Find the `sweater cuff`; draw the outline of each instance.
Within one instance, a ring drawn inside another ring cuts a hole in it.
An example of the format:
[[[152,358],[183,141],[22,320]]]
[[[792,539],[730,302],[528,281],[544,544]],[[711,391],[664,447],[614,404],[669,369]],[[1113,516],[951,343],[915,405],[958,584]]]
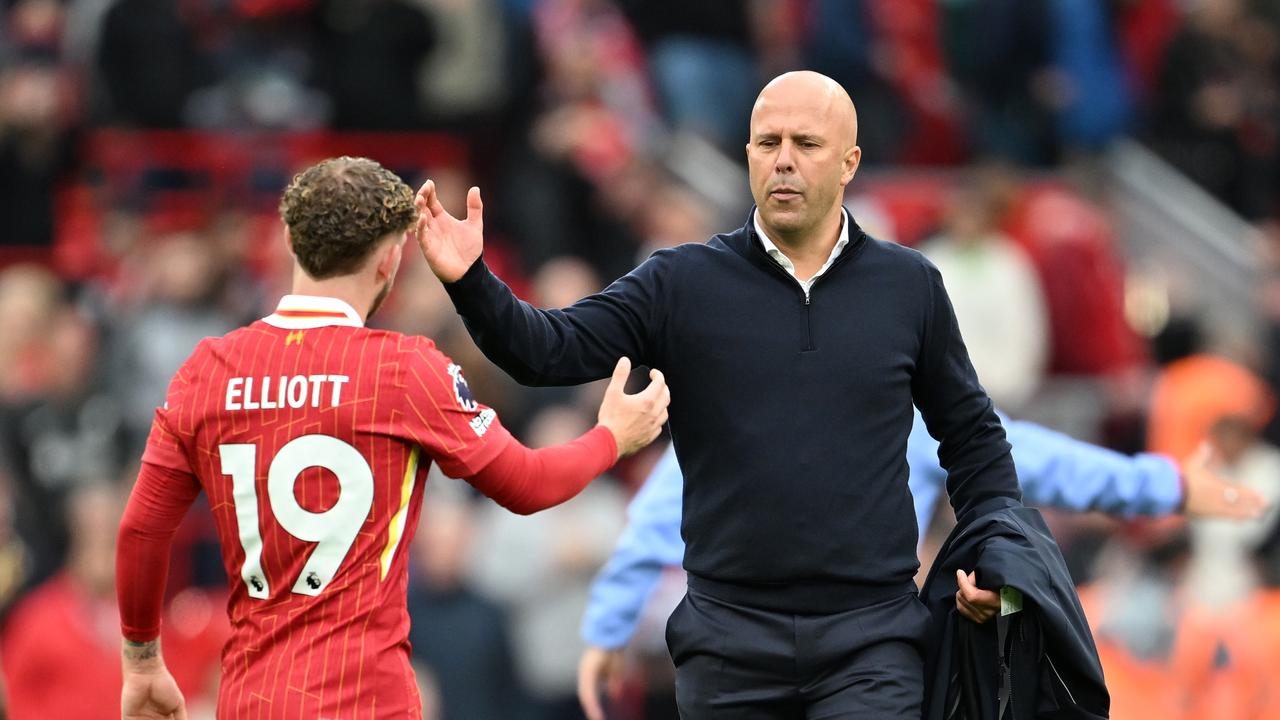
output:
[[[482,254],[467,270],[459,279],[451,283],[442,283],[451,296],[456,292],[467,294],[477,291],[482,287],[486,276],[491,274]]]
[[[456,282],[442,284],[458,314],[465,319],[478,315],[483,316],[492,310],[490,299],[495,296],[496,291],[495,286],[501,287],[502,283],[490,270],[481,255]]]

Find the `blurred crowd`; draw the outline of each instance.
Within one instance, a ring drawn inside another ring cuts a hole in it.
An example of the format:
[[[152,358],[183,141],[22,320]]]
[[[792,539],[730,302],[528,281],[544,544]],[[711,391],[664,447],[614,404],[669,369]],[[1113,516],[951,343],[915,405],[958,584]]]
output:
[[[1280,370],[1280,5],[1262,0],[9,0],[0,0],[0,642],[0,657],[11,718],[88,719],[118,715],[118,628],[113,589],[113,535],[155,407],[195,342],[264,316],[288,287],[289,260],[274,205],[291,171],[328,154],[369,154],[415,183],[430,175],[455,214],[473,183],[486,194],[487,259],[524,299],[557,308],[599,289],[655,250],[743,224],[749,204],[741,151],[754,94],[771,75],[803,66],[829,74],[849,89],[858,107],[865,167],[847,200],[872,234],[921,248],[941,268],[979,375],[1002,411],[1042,420],[1128,453],[1152,448],[1185,459],[1203,440],[1214,440],[1223,474],[1280,501],[1280,423],[1273,414]],[[412,555],[411,634],[429,718],[554,720],[579,717],[573,693],[586,591],[623,525],[626,504],[661,447],[628,461],[568,505],[524,519],[477,500],[458,482],[434,476]],[[1052,516],[1100,641],[1118,718],[1280,718],[1280,538],[1273,513],[1252,524]],[[1240,346],[1216,347],[1195,308],[1137,298],[1113,217],[1090,168],[1117,138],[1138,138],[1258,229],[1251,248],[1267,279],[1256,302],[1267,331]],[[410,254],[377,325],[430,336],[467,371],[473,389],[523,441],[536,446],[564,441],[592,425],[600,387],[531,390],[515,384],[478,354],[426,264]],[[211,717],[227,593],[210,515],[198,505],[181,529],[167,596],[165,652],[198,717]],[[616,717],[674,718],[662,624],[684,581],[673,569],[642,625]]]

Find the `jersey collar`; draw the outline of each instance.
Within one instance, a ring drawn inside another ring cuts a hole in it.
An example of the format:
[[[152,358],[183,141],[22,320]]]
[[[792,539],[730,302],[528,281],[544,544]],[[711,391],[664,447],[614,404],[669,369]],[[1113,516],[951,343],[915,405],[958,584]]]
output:
[[[282,297],[274,313],[266,317],[263,321],[278,328],[294,330],[299,329],[310,329],[328,326],[343,326],[360,327],[364,325],[359,314],[346,302],[337,298],[291,294]]]

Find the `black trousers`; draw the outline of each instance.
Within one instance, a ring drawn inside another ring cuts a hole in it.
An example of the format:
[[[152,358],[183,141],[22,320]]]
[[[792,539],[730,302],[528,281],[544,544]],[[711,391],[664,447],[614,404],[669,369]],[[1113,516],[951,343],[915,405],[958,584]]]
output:
[[[920,719],[923,694],[923,648],[930,615],[914,592],[854,610],[828,615],[795,615],[744,607],[690,589],[668,621],[665,637],[676,668],[676,700],[683,720],[777,720]]]

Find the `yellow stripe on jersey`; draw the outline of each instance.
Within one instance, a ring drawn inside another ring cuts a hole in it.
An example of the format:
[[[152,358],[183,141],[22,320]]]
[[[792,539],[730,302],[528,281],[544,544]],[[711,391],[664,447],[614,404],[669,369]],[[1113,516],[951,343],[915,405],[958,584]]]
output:
[[[403,536],[408,508],[414,487],[421,447],[415,445],[410,454],[402,484],[401,503],[399,508],[391,520],[388,533],[388,542],[381,555],[381,579],[385,580],[390,568],[393,556]]]

